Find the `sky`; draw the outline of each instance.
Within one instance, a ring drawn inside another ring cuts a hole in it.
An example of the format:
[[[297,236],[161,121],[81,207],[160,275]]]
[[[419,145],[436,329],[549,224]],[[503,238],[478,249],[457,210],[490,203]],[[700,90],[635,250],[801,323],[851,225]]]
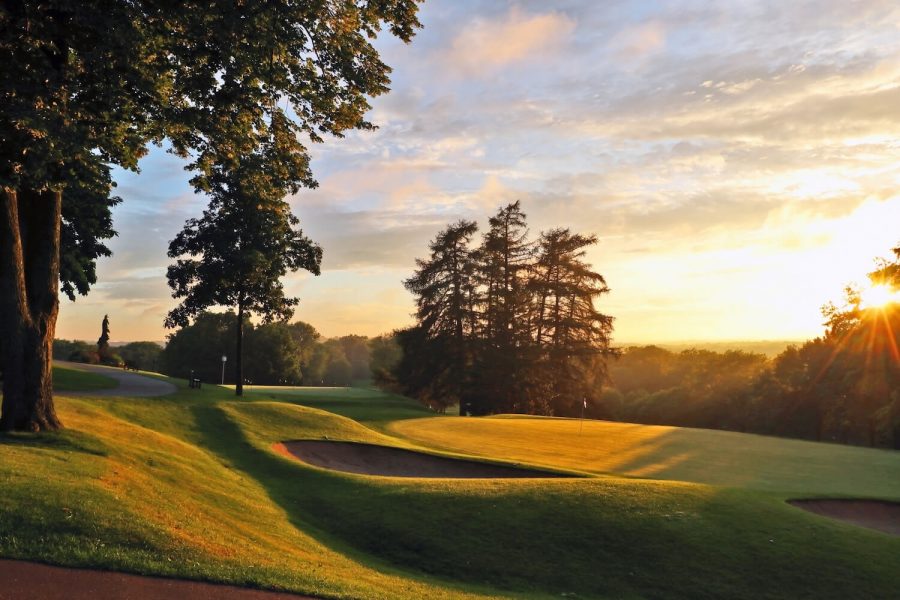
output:
[[[485,224],[501,205],[520,199],[533,236],[557,226],[600,238],[587,257],[613,290],[598,301],[598,309],[615,317],[614,342],[645,343],[690,340],[803,340],[822,334],[821,305],[840,300],[846,283],[863,283],[877,256],[888,256],[900,238],[900,5],[895,0],[732,1],[579,1],[426,0],[419,16],[424,26],[409,46],[383,35],[376,45],[393,70],[391,92],[374,100],[370,118],[380,129],[312,145],[312,169],[320,185],[290,198],[305,234],[325,248],[321,277],[301,272],[286,278],[286,291],[302,299],[294,318],[313,324],[323,335],[377,335],[412,323],[413,299],[402,286],[433,237],[448,224],[464,217]],[[57,338],[96,340],[104,313],[109,313],[113,341],[164,340],[164,315],[175,306],[165,280],[167,244],[188,218],[199,216],[207,200],[191,191],[183,161],[155,147],[141,164],[141,173],[114,172],[123,203],[113,213],[119,235],[109,243],[115,256],[99,261],[99,282],[87,297],[62,301]]]

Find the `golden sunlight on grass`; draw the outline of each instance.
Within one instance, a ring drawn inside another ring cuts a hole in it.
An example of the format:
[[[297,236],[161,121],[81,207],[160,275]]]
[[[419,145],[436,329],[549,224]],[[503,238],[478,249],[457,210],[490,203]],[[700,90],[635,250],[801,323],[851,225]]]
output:
[[[900,291],[893,290],[887,285],[880,284],[874,285],[860,292],[860,306],[865,309],[870,308],[882,308],[891,303],[900,302]]]
[[[522,462],[542,467],[568,469],[604,475],[660,479],[753,489],[836,494],[852,494],[892,498],[900,497],[900,483],[892,480],[900,474],[900,458],[884,451],[720,431],[587,420],[583,425],[574,419],[499,416],[476,418],[451,417],[395,421],[388,426],[388,431],[425,446],[442,450]]]

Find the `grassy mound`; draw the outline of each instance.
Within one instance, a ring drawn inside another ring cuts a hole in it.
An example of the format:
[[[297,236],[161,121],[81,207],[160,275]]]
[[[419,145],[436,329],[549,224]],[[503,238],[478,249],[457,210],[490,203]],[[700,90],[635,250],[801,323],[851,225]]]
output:
[[[517,596],[524,597],[708,598],[891,597],[900,582],[896,564],[900,539],[833,522],[786,505],[777,489],[603,476],[578,480],[431,480],[370,477],[333,472],[311,467],[272,452],[272,443],[288,439],[333,439],[411,448],[423,444],[464,452],[427,438],[463,419],[423,418],[428,412],[404,399],[367,390],[256,391],[241,402],[221,389],[187,390],[171,396],[151,399],[58,398],[58,410],[68,429],[57,434],[0,436],[0,556],[210,580],[335,597],[390,598]],[[589,472],[612,472],[598,463],[566,455],[564,446],[542,448],[542,438],[531,438],[532,455],[527,461],[499,441],[506,426],[527,419],[481,419],[487,426],[479,447],[466,450],[484,456]],[[795,490],[810,489],[816,478],[796,477]],[[605,454],[636,449],[624,443],[606,447]],[[701,444],[693,453],[711,452]],[[408,441],[389,434],[401,431]]]

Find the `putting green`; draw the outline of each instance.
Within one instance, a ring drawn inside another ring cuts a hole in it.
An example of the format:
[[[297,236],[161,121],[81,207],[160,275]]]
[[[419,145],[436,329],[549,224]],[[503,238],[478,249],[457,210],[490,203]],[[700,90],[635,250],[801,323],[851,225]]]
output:
[[[528,417],[500,417],[483,418],[435,418],[397,421],[389,425],[388,431],[416,443],[443,450],[600,474],[612,474],[630,477],[684,481],[713,485],[798,494],[842,495],[900,500],[900,452],[719,431],[598,421]]]

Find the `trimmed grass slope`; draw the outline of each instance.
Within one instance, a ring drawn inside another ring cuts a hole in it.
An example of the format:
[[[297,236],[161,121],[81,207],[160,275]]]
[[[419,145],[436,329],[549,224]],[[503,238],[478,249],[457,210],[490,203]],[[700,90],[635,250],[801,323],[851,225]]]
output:
[[[460,419],[422,418],[430,413],[407,400],[373,391],[257,391],[240,401],[221,389],[187,390],[182,382],[177,395],[150,399],[59,398],[59,411],[68,429],[52,436],[0,436],[0,556],[207,580],[336,597],[376,598],[549,597],[646,598],[797,598],[891,597],[900,584],[900,539],[823,519],[784,504],[782,491],[605,476],[576,480],[435,480],[370,477],[321,470],[275,453],[271,444],[288,439],[331,439],[407,447],[442,445],[427,437],[456,422],[485,422],[479,445],[464,450],[486,458],[536,463],[561,469],[601,472],[596,461],[566,455],[564,443],[541,448],[543,438],[531,431],[529,460],[515,456],[514,433],[500,434],[520,419]],[[605,453],[625,452],[641,445],[635,440],[606,448]],[[794,488],[809,488],[817,479],[800,479]],[[712,454],[705,446],[692,452]],[[391,435],[401,431],[409,441]]]
[[[388,425],[388,431],[422,445],[445,450],[594,473],[653,479],[673,480],[803,495],[840,495],[900,500],[900,452],[720,431],[587,420],[582,424],[573,419],[499,416],[480,418],[436,418],[399,421]]]
[[[54,390],[59,392],[72,391],[87,391],[105,389],[111,389],[118,386],[118,382],[111,378],[96,374],[62,367],[53,366],[53,378]]]

